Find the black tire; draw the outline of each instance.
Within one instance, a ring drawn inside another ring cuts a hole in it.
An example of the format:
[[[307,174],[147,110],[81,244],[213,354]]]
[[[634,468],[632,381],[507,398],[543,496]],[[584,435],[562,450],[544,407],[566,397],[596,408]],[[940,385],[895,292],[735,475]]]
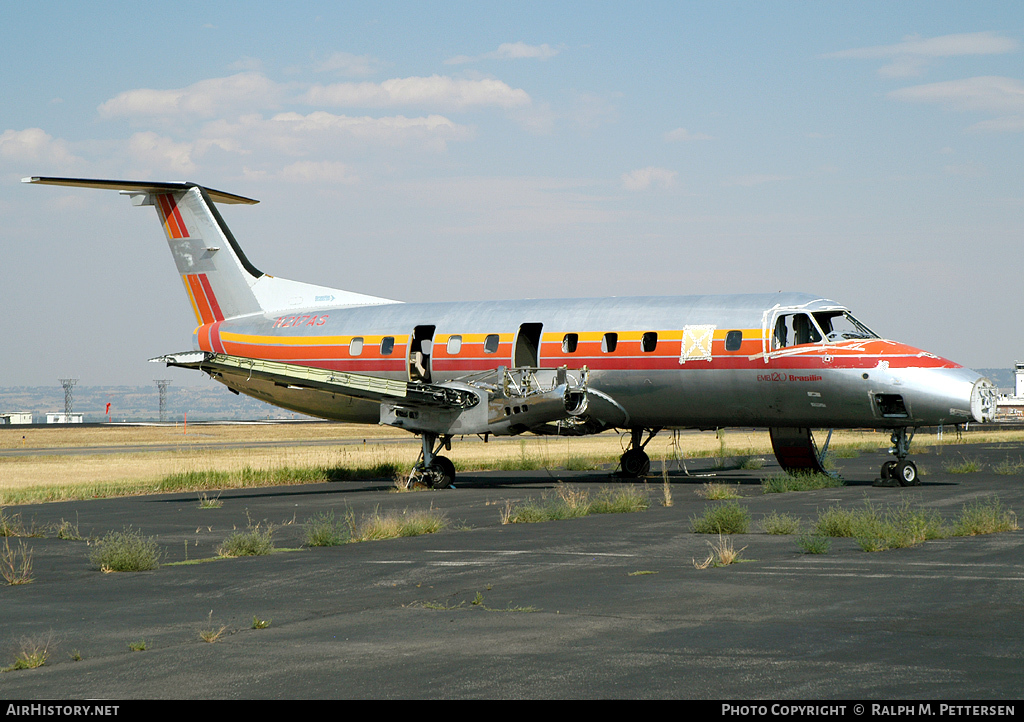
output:
[[[623,454],[620,460],[621,471],[623,476],[630,478],[638,478],[642,476],[646,476],[650,470],[650,460],[647,454],[643,450],[637,449],[631,449]]]
[[[916,465],[911,460],[903,460],[897,464],[894,474],[901,486],[913,486],[920,485],[920,481],[918,471]]]
[[[456,474],[455,466],[451,460],[443,456],[435,456],[428,470],[431,481],[431,488],[437,489],[450,487],[454,482]]]
[[[881,466],[880,476],[882,480],[888,480],[897,478],[896,472],[897,462],[895,461],[887,461]]]

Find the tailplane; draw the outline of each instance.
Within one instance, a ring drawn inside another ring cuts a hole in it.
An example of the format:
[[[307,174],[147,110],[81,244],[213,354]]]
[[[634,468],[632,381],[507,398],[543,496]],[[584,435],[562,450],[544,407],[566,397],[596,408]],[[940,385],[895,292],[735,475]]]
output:
[[[129,197],[134,205],[155,207],[198,324],[203,325],[235,317],[261,313],[290,312],[318,306],[365,305],[396,303],[396,301],[273,277],[257,269],[246,257],[217,209],[216,203],[255,204],[256,200],[203,187],[193,183],[149,182],[43,177],[29,177],[22,182],[116,190]]]

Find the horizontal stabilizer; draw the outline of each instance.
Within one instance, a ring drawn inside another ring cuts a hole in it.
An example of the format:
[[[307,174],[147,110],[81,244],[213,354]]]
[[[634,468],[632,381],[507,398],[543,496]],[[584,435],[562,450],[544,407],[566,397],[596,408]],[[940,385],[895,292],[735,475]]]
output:
[[[92,179],[50,177],[28,177],[21,180],[26,183],[79,187],[136,192],[164,192],[187,191],[194,187],[201,187],[214,202],[229,204],[258,204],[257,200],[185,182],[160,182]]]

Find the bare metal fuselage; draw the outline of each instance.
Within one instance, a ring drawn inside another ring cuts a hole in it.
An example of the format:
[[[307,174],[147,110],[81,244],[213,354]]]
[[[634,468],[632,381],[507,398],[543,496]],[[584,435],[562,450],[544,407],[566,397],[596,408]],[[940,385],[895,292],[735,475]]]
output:
[[[874,338],[808,342],[775,349],[772,334],[779,315],[842,308],[832,301],[805,294],[785,294],[581,299],[324,307],[288,314],[260,315],[205,324],[195,331],[195,346],[202,350],[397,379],[417,379],[416,359],[432,383],[443,383],[502,366],[565,367],[571,372],[589,369],[589,416],[601,427],[714,427],[736,425],[767,427],[907,427],[960,423],[981,418],[980,375],[955,363],[897,342]],[[234,377],[224,382],[239,391],[293,410],[326,418],[376,424],[380,419],[379,404],[340,396],[333,398],[282,385]]]

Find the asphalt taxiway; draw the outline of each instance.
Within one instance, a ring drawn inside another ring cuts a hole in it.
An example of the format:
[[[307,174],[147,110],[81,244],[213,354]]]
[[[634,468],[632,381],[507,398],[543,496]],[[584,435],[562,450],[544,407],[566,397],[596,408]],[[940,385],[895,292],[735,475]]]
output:
[[[759,480],[779,471],[770,458],[761,470],[711,470],[709,462],[688,462],[691,475],[670,474],[672,506],[663,506],[661,476],[648,478],[649,511],[535,524],[501,525],[504,505],[548,494],[560,480],[590,490],[621,483],[607,473],[541,472],[462,473],[457,489],[398,494],[385,482],[346,482],[223,492],[221,508],[201,509],[194,493],[11,507],[4,512],[40,529],[68,520],[87,539],[129,526],[159,540],[166,563],[154,572],[104,574],[89,567],[87,541],[48,536],[8,540],[32,549],[33,583],[0,587],[0,668],[13,662],[20,643],[48,645],[46,666],[0,674],[0,694],[9,699],[524,698],[851,699],[857,698],[1020,699],[1024,686],[1024,531],[930,541],[909,549],[866,553],[851,539],[834,539],[828,554],[802,554],[793,536],[768,536],[758,523],[770,511],[799,515],[807,526],[825,507],[908,502],[954,518],[966,503],[996,495],[1008,508],[1024,512],[1024,474],[995,475],[992,465],[1024,456],[1024,445],[965,445],[914,456],[924,473],[921,487],[877,488],[870,485],[886,456],[872,453],[840,461],[847,486],[815,491],[763,495]],[[341,514],[428,508],[444,511],[452,526],[438,534],[325,548],[302,548],[303,522],[321,512]],[[707,481],[738,483],[753,520],[750,533],[731,537],[745,563],[701,570],[693,564],[708,555],[710,537],[690,532],[690,519],[712,504],[695,493]],[[274,545],[287,550],[267,556],[175,565],[168,562],[210,558],[228,533],[253,523],[274,524]],[[943,467],[960,454],[984,463],[982,472],[954,475]],[[200,631],[225,629],[214,644],[201,640]],[[251,629],[254,616],[271,622],[265,629]],[[147,649],[133,652],[128,644],[141,640]]]

